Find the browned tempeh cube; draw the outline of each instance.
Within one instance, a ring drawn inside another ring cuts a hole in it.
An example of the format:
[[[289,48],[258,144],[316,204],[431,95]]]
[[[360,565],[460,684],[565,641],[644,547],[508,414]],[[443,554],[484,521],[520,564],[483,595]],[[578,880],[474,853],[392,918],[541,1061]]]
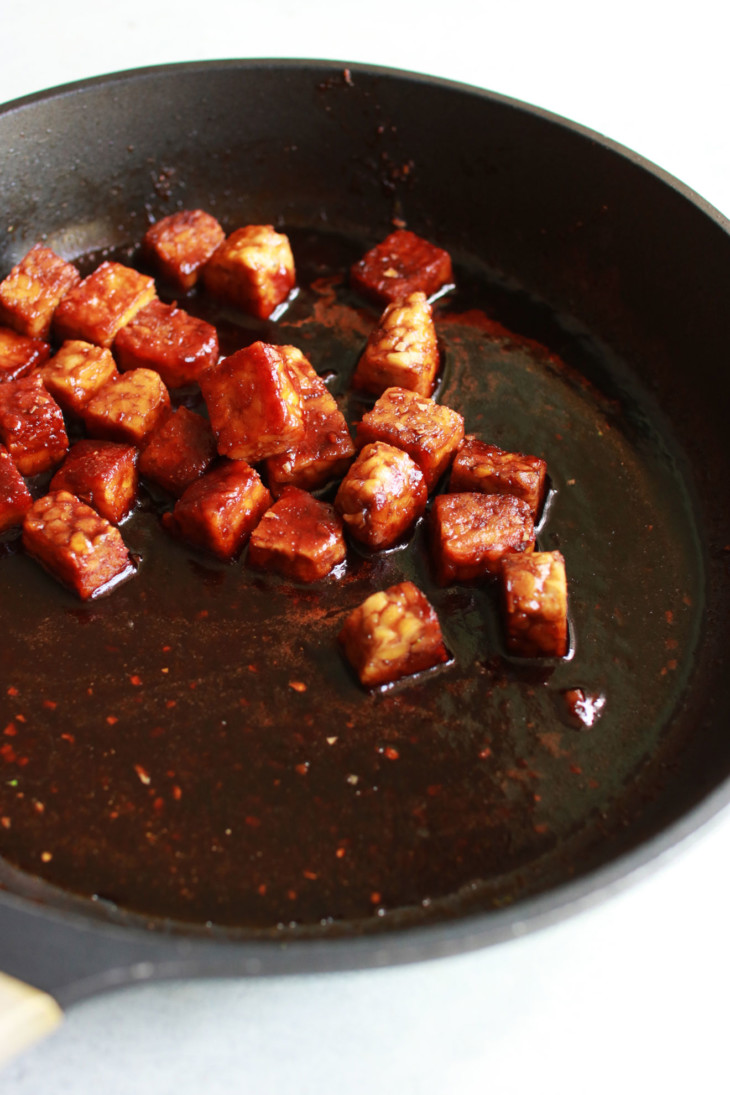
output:
[[[440,363],[440,354],[431,307],[424,292],[414,292],[404,298],[390,303],[383,313],[377,326],[371,333],[353,376],[353,386],[380,396],[387,387],[396,386],[430,396],[434,389]]]
[[[108,591],[134,572],[134,567],[119,530],[86,504],[67,491],[53,491],[37,500],[28,511],[24,519],[22,539],[24,549],[50,573],[84,600],[97,596]]]
[[[279,350],[298,385],[300,392],[304,426],[304,436],[295,446],[266,460],[266,474],[269,485],[275,495],[279,495],[285,486],[293,485],[313,491],[344,474],[356,450],[349,433],[346,421],[335,399],[302,352],[294,346],[279,346]]]
[[[407,452],[422,470],[430,493],[449,465],[464,435],[464,422],[462,416],[450,408],[436,403],[432,399],[398,387],[393,387],[386,390],[357,425],[356,441],[359,446],[375,441],[383,441]]]
[[[46,390],[38,373],[0,385],[0,441],[5,445],[22,475],[32,476],[51,469],[62,460],[68,449],[68,440],[61,408]]]
[[[522,453],[505,451],[496,446],[482,441],[471,435],[467,434],[452,464],[449,486],[451,492],[473,492],[509,494],[521,498],[530,505],[534,519],[538,517],[545,494],[546,482],[546,462],[538,457]]]
[[[197,282],[202,268],[225,238],[225,234],[220,224],[211,214],[199,209],[180,211],[163,218],[151,226],[144,235],[142,247],[145,255],[165,279],[185,291],[191,290]]]
[[[32,504],[32,497],[24,480],[17,468],[8,450],[0,445],[0,532],[21,524],[25,514]]]
[[[36,243],[0,284],[0,322],[6,323],[20,333],[37,339],[48,340],[54,312],[61,300],[82,278],[74,265],[65,261],[51,249]]]
[[[113,350],[120,369],[124,371],[142,367],[156,370],[169,388],[177,388],[197,382],[201,373],[217,362],[219,354],[217,330],[210,324],[173,305],[167,304],[155,299],[138,312],[134,318],[120,330],[114,341]]]
[[[528,657],[564,657],[568,652],[567,580],[564,558],[559,551],[528,554],[507,554],[502,561],[502,572],[507,649],[516,655]]]
[[[387,548],[396,543],[425,510],[428,493],[423,475],[417,464],[402,450],[382,442],[365,445],[341,482],[335,500],[335,507],[342,517],[346,528],[354,539],[372,549]]]
[[[252,566],[273,570],[294,580],[312,582],[324,577],[346,557],[346,547],[341,520],[333,506],[317,499],[299,488],[290,486],[285,489],[280,497],[264,515],[252,534],[249,544],[248,561]]]
[[[453,278],[451,259],[447,252],[406,229],[398,229],[369,251],[351,267],[350,280],[352,286],[369,298],[381,303],[398,300],[415,291],[423,291],[428,298],[452,282]]]
[[[110,350],[82,340],[66,340],[53,358],[43,366],[41,375],[45,386],[65,412],[80,416],[88,402],[105,383],[118,375],[116,365]]]
[[[255,470],[245,462],[226,460],[190,485],[176,503],[172,513],[164,514],[163,523],[167,530],[195,546],[210,552],[222,559],[233,559],[245,545],[251,533],[272,501],[272,497]]]
[[[206,288],[214,295],[261,319],[267,319],[275,309],[286,300],[296,283],[295,265],[288,237],[275,231],[272,225],[250,225],[236,230],[220,245],[203,269],[202,276]]]
[[[209,421],[201,415],[181,406],[177,411],[168,416],[149,436],[140,454],[138,466],[141,475],[173,496],[178,497],[196,480],[208,470],[217,455],[215,438]]]
[[[303,438],[305,429],[301,395],[298,384],[288,368],[279,347],[260,342],[256,342],[223,359],[200,378],[200,387],[207,406],[212,427],[216,435],[219,452],[223,455],[253,463],[288,450]]]
[[[0,383],[17,379],[28,374],[35,368],[42,365],[48,358],[50,353],[50,345],[46,342],[19,333],[9,327],[0,327]]]
[[[435,498],[429,515],[431,552],[438,580],[442,585],[457,581],[467,581],[499,573],[503,556],[511,552],[531,552],[534,547],[534,525],[529,505],[522,500],[506,495],[485,495],[474,491],[455,494],[444,494]]]
[[[371,595],[348,616],[338,637],[349,660],[363,685],[370,686],[390,684],[402,678],[434,667],[449,661],[449,654],[444,644],[437,614],[424,594],[411,581],[405,581]]]
[[[94,508],[98,513],[112,524],[117,525],[130,513],[136,503],[138,487],[137,460],[137,449],[133,446],[111,441],[85,439],[77,442],[72,446],[64,462],[51,480],[50,490],[66,490]]]
[[[119,330],[135,316],[137,312],[156,297],[155,280],[125,265],[111,261],[105,261],[92,273],[67,293],[56,309],[53,320],[53,330],[58,340],[79,339],[110,348]]]
[[[170,411],[170,400],[168,391],[158,373],[147,369],[138,369],[114,376],[99,389],[84,407],[82,416],[91,437],[127,442],[139,446],[158,424]]]

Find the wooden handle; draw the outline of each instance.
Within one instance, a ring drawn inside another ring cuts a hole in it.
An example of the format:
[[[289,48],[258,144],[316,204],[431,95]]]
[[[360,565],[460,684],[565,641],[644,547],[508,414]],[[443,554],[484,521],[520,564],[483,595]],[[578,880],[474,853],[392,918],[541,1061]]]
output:
[[[0,973],[0,1066],[35,1041],[46,1035],[58,1025],[63,1016],[62,1010],[53,997],[8,975]]]

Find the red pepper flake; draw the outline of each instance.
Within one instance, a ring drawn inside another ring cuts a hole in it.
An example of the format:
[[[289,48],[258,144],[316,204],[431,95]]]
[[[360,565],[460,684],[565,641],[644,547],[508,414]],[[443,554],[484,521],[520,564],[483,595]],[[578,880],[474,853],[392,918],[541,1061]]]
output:
[[[4,730],[4,735],[11,737],[17,735],[17,729],[14,723],[10,721]]]
[[[11,763],[15,762],[18,757],[10,743],[4,743],[0,748],[0,755],[6,762]]]
[[[570,771],[574,774],[578,775],[582,774],[582,769],[579,765],[575,764],[570,764]]]
[[[119,812],[116,810],[111,810],[108,815],[110,819],[117,819],[119,816]]]
[[[337,858],[341,858],[345,857],[347,851],[346,847],[340,845],[336,850],[335,854]]]
[[[258,828],[261,824],[261,820],[255,816],[250,815],[245,817],[245,824],[253,828]]]
[[[291,889],[287,891],[287,897],[292,901],[296,900],[297,896],[297,891],[293,889]]]
[[[165,803],[163,797],[157,796],[153,803],[153,808],[155,812],[160,813],[163,811]]]
[[[249,664],[247,667],[250,672],[255,673],[255,674],[259,672],[258,668],[253,664]]]
[[[29,761],[29,756],[20,756],[17,761],[19,767],[24,767],[28,765]]]
[[[289,682],[289,686],[295,691],[302,693],[307,691],[307,686],[303,681],[294,680]]]
[[[134,769],[138,777],[143,784],[149,785],[151,781],[151,778],[148,772],[139,764],[134,765]]]
[[[45,812],[45,807],[44,803],[38,800],[33,800],[33,807],[37,813],[42,814]]]
[[[7,696],[15,697],[19,695],[19,692],[17,688],[13,686],[9,686],[7,690]]]
[[[169,645],[163,645],[162,650],[162,652],[167,653],[171,651],[172,647]]]
[[[172,789],[172,793],[173,797],[176,801],[180,800],[182,796],[182,790],[179,785],[174,785]]]
[[[386,746],[382,751],[385,757],[390,760],[395,760],[399,759],[400,753],[395,747],[391,746]]]
[[[44,707],[50,710],[55,710],[58,706],[56,701],[51,700],[47,699],[42,702]]]
[[[47,863],[51,861],[53,857],[52,853],[47,851],[43,851],[40,856],[42,862]]]
[[[0,817],[0,823],[4,828],[9,829],[11,828],[11,820],[9,816]]]
[[[301,775],[307,775],[309,768],[309,762],[304,762],[296,765],[295,768],[296,772]]]
[[[27,721],[25,716],[22,714],[17,714],[15,717],[16,721],[23,723]]]
[[[544,835],[549,831],[549,827],[547,823],[542,822],[540,823],[536,823],[533,827],[534,831],[539,835]]]
[[[491,748],[489,746],[485,746],[478,754],[480,759],[488,759],[492,754]]]
[[[262,883],[257,887],[257,891],[259,895],[263,896],[267,893],[267,888],[266,884]]]
[[[134,686],[138,687],[142,685],[142,679],[136,674],[134,674],[129,676],[130,683]]]
[[[115,724],[119,721],[117,716],[111,715],[106,717],[106,721],[110,726]]]
[[[370,895],[370,900],[372,904],[377,905],[381,903],[382,897],[381,892],[373,891]]]
[[[209,613],[210,612],[206,609],[201,609],[197,614],[197,618],[199,619],[203,619],[208,617]]]
[[[166,708],[171,709],[177,706],[177,701],[173,699],[166,701]]]
[[[318,874],[310,870],[304,870],[303,875],[306,879],[311,880],[317,880]]]

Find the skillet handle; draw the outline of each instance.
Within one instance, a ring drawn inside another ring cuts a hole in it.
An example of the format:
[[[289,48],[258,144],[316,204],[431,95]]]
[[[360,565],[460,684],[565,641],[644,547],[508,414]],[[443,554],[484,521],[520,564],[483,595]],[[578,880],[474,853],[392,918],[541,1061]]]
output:
[[[0,973],[0,1066],[35,1041],[50,1033],[60,1022],[63,1016],[61,1008],[52,996],[6,974]]]

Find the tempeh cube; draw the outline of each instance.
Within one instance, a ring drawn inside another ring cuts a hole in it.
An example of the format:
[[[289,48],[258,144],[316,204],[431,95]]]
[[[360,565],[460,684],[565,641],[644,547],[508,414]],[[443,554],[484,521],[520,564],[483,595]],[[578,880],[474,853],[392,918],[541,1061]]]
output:
[[[77,340],[66,340],[52,359],[44,365],[41,374],[45,386],[66,413],[81,416],[86,405],[105,383],[118,375],[116,364],[109,350],[85,341]]]
[[[365,445],[341,482],[335,498],[335,507],[342,517],[346,528],[354,539],[372,549],[382,549],[392,546],[404,535],[426,508],[428,493],[423,474],[417,464],[402,450],[382,442]]]
[[[411,581],[405,581],[371,595],[347,617],[339,635],[345,653],[363,685],[374,686],[390,684],[402,678],[450,661],[450,656],[445,646],[437,614],[424,594]]]
[[[521,498],[530,505],[534,517],[537,521],[544,498],[546,486],[546,462],[538,457],[522,453],[506,451],[478,439],[473,435],[467,434],[452,464],[449,486],[451,492],[480,492],[488,494],[508,494]]]
[[[190,485],[176,503],[172,512],[164,515],[163,524],[168,531],[184,540],[225,560],[233,559],[244,547],[251,533],[272,501],[271,495],[254,469],[244,461],[226,460]]]
[[[82,416],[91,437],[127,442],[139,446],[158,424],[171,411],[169,394],[159,374],[152,370],[142,368],[114,376],[101,387],[84,407]]]
[[[220,245],[203,269],[202,276],[206,288],[214,295],[261,319],[267,319],[275,309],[286,300],[296,283],[295,265],[288,237],[275,231],[272,225],[250,225],[236,230]]]
[[[406,229],[398,229],[370,250],[356,263],[351,267],[350,276],[351,285],[366,296],[382,304],[401,299],[413,292],[421,291],[430,297],[453,281],[452,265],[449,253]]]
[[[305,429],[302,402],[299,386],[287,365],[279,347],[258,341],[223,359],[200,378],[200,386],[217,440],[219,452],[223,455],[253,463],[289,450],[303,439]]]
[[[133,446],[111,441],[85,439],[77,442],[72,446],[64,462],[51,479],[50,491],[65,490],[88,504],[110,523],[117,525],[127,517],[136,503],[138,490],[137,449]]]
[[[6,323],[21,334],[47,341],[50,335],[52,319],[56,308],[68,291],[80,282],[81,276],[74,265],[65,261],[48,247],[36,243],[0,284],[0,322]]]
[[[22,334],[8,327],[0,327],[0,383],[17,379],[28,374],[35,368],[42,365],[48,358],[50,354],[50,346],[47,342]]]
[[[134,572],[134,566],[119,531],[92,508],[67,491],[53,491],[37,500],[26,514],[23,525],[22,542],[26,551],[57,579],[84,600],[98,596],[108,591]]]
[[[359,446],[375,441],[383,441],[407,452],[423,471],[429,493],[433,489],[449,465],[464,435],[464,422],[462,416],[453,410],[426,397],[399,387],[392,387],[387,389],[357,425],[356,441]]]
[[[249,544],[248,561],[252,566],[273,570],[287,577],[304,582],[312,582],[324,577],[345,559],[346,547],[341,520],[333,506],[317,499],[301,489],[289,486],[264,515],[252,534]]]
[[[55,310],[53,322],[53,330],[58,340],[79,339],[110,348],[119,330],[156,296],[154,280],[125,265],[111,261],[105,261],[86,278],[68,292]]]
[[[312,491],[342,476],[356,451],[349,433],[346,421],[335,399],[302,352],[294,346],[279,346],[279,350],[299,386],[304,426],[304,434],[300,441],[283,453],[268,458],[265,465],[267,481],[274,494],[278,496],[286,485],[293,485]]]
[[[190,485],[207,471],[217,456],[215,438],[209,421],[201,415],[182,406],[164,420],[148,437],[139,457],[138,469],[142,476],[175,497],[179,497]]]
[[[529,505],[522,500],[506,495],[488,495],[472,492],[445,494],[435,498],[429,516],[431,553],[438,581],[444,585],[454,582],[471,580],[499,574],[503,556],[512,552],[531,552],[535,546],[534,525]]]
[[[31,476],[45,472],[61,462],[68,449],[68,440],[62,410],[45,388],[38,373],[0,385],[0,440],[10,452],[16,466],[22,475]]]
[[[505,626],[507,647],[510,652],[523,657],[565,657],[568,652],[568,602],[565,560],[559,551],[506,555],[502,562]]]
[[[8,529],[22,524],[23,519],[33,500],[25,481],[18,470],[8,450],[0,445],[0,532],[4,532]]]
[[[201,373],[217,362],[219,354],[218,337],[215,327],[177,307],[155,299],[138,312],[134,318],[120,330],[114,341],[113,351],[120,369],[124,371],[141,367],[156,370],[169,388],[178,388],[197,382]]]
[[[398,386],[429,397],[434,389],[440,363],[440,354],[432,311],[425,294],[419,291],[391,303],[386,307],[377,326],[371,333],[353,376],[353,386],[380,396],[387,387]]]
[[[144,255],[156,267],[162,277],[184,291],[192,289],[197,282],[202,268],[225,238],[224,230],[212,215],[200,209],[180,211],[165,217],[153,224],[144,235],[142,247]]]

